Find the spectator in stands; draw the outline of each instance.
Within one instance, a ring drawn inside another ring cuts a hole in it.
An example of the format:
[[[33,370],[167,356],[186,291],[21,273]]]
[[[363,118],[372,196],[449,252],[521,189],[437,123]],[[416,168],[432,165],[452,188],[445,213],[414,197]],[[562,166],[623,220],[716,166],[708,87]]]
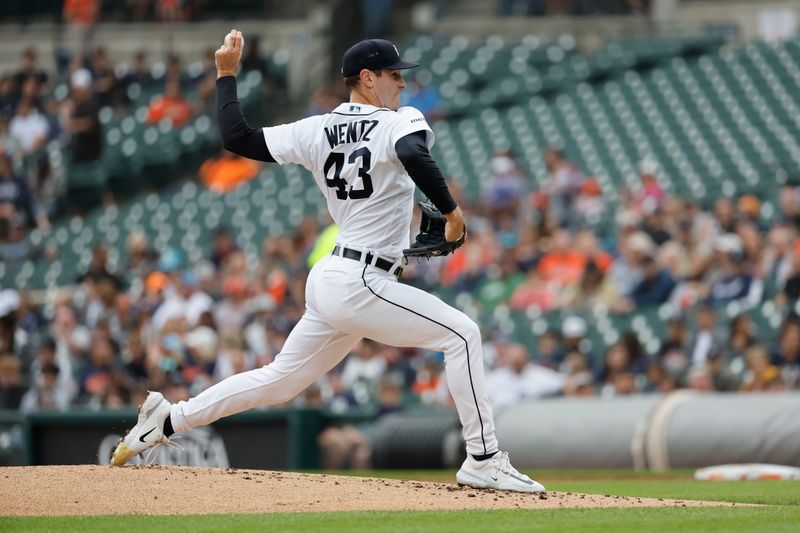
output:
[[[635,232],[622,239],[619,244],[619,256],[614,261],[609,271],[609,275],[614,284],[619,288],[620,294],[627,297],[631,295],[643,278],[642,263],[645,257],[652,257],[656,250],[655,244],[645,232]]]
[[[795,389],[800,389],[800,322],[795,314],[786,318],[782,324],[777,346],[771,358],[771,363],[780,369],[781,376],[783,381],[788,388]]]
[[[742,195],[737,199],[736,208],[737,213],[740,220],[745,220],[758,226],[758,219],[760,215],[761,203],[759,199],[754,195],[749,194],[747,195]]]
[[[488,373],[486,381],[486,388],[492,405],[495,409],[501,407],[516,404],[528,399],[557,394],[561,392],[565,382],[565,376],[556,371],[538,365],[530,361],[527,350],[522,344],[514,343],[508,346],[505,356],[505,364]]]
[[[234,253],[239,250],[234,239],[233,235],[227,227],[221,226],[214,230],[212,236],[210,261],[216,268],[220,268],[227,259]]]
[[[36,209],[26,181],[20,176],[14,173],[10,157],[0,151],[0,224],[5,224],[8,228],[12,223],[17,224],[16,219],[21,216],[23,227],[31,227],[37,222]]]
[[[68,25],[67,28],[67,48],[74,56],[85,57],[91,48],[94,37],[94,26],[99,19],[100,11],[100,0],[64,0],[63,7],[63,16]]]
[[[782,385],[781,371],[778,367],[770,363],[770,358],[767,349],[763,346],[759,344],[747,351],[746,358],[747,368],[743,376],[742,383],[740,390],[743,392],[763,392]]]
[[[154,270],[158,259],[158,254],[151,248],[149,240],[146,234],[141,231],[132,231],[126,240],[127,261],[124,267],[126,274],[133,280],[143,280],[148,274]]]
[[[19,409],[22,399],[26,391],[21,382],[21,364],[18,358],[12,353],[2,353],[0,356],[0,409],[6,409],[15,410]]]
[[[57,359],[62,371],[70,371],[73,376],[78,376],[85,362],[91,342],[91,331],[85,325],[78,323],[75,311],[67,302],[58,302],[55,307],[53,321],[50,328],[52,335],[56,342]],[[66,361],[71,366],[67,369],[61,364]]]
[[[587,264],[580,282],[569,286],[561,291],[561,305],[567,309],[580,310],[611,309],[620,299],[619,291],[611,278],[604,273],[594,260],[590,260]]]
[[[766,235],[767,244],[760,262],[758,271],[762,273],[767,284],[776,289],[783,288],[794,269],[793,232],[786,224],[779,224],[768,229]]]
[[[595,359],[589,348],[588,343],[584,342],[588,329],[586,321],[581,317],[573,315],[566,317],[563,321],[561,329],[564,357],[564,362],[559,369],[563,372],[572,373],[587,369]]]
[[[640,212],[654,212],[656,208],[660,207],[665,197],[663,190],[657,180],[658,165],[654,159],[646,158],[639,164],[640,187],[634,196],[634,200],[637,207]]]
[[[667,332],[666,337],[663,341],[657,359],[667,376],[675,378],[683,374],[689,365],[689,354],[691,354],[691,343],[685,317],[682,315],[674,315],[667,321],[666,328]]]
[[[800,229],[800,195],[797,182],[790,182],[780,187],[779,192],[778,204],[779,210],[779,221],[797,230]]]
[[[189,85],[189,75],[184,71],[181,58],[176,54],[173,53],[168,55],[166,63],[166,69],[163,77],[157,82],[164,87],[171,82],[177,82],[182,90]]]
[[[351,395],[350,401],[357,405],[365,405],[371,401],[372,391],[376,389],[386,368],[386,361],[380,354],[380,345],[371,339],[362,339],[345,362],[341,374],[341,384]]]
[[[221,335],[240,331],[244,325],[248,315],[247,286],[246,278],[242,276],[231,275],[224,279],[222,285],[223,299],[216,305],[214,318]]]
[[[169,119],[174,127],[178,128],[186,124],[193,114],[192,107],[183,96],[180,83],[175,80],[168,80],[166,84],[163,95],[154,99],[150,105],[147,119],[150,124],[156,124],[163,119]]]
[[[186,20],[189,18],[190,6],[186,3],[179,0],[155,0],[156,8],[156,12],[158,19],[164,22],[177,22]]]
[[[381,345],[380,354],[384,358],[386,365],[384,369],[384,376],[392,380],[392,382],[400,386],[402,390],[410,390],[416,378],[416,372],[410,363],[403,350],[399,348],[383,345]],[[410,354],[412,356],[417,353],[411,349]]]
[[[255,71],[260,72],[264,78],[267,74],[267,62],[261,51],[261,39],[259,35],[255,34],[248,37],[241,61],[242,69],[243,72]],[[213,53],[212,55],[212,68],[213,66]]]
[[[124,289],[125,283],[124,279],[118,274],[114,272],[109,268],[108,249],[105,244],[97,244],[92,251],[92,257],[86,271],[77,277],[76,282],[81,283],[91,283],[96,284],[102,281],[108,281],[118,290]]]
[[[435,86],[431,82],[430,73],[419,73],[412,78],[409,85],[401,94],[401,106],[411,106],[419,110],[425,117],[429,123],[435,122],[441,119],[444,115],[441,96]]]
[[[150,88],[154,82],[147,60],[146,52],[140,50],[135,53],[131,64],[126,73],[119,82],[128,94],[130,94],[131,89],[134,85],[140,90],[144,91]]]
[[[70,407],[72,395],[64,386],[61,379],[62,374],[59,367],[54,363],[50,362],[45,364],[40,368],[38,377],[22,398],[20,409],[23,412],[50,410],[67,411]]]
[[[16,113],[11,120],[9,125],[11,135],[16,138],[22,151],[22,155],[26,156],[35,152],[42,148],[48,137],[50,126],[48,121],[33,105],[29,99],[24,99],[19,102]]]
[[[20,213],[16,212],[10,203],[0,204],[0,261],[17,262],[34,258],[36,251],[27,237],[25,217]]]
[[[532,307],[538,308],[541,312],[546,312],[557,307],[558,303],[558,285],[554,282],[543,279],[536,268],[529,268],[523,281],[518,285],[512,294],[508,304],[512,309],[519,310],[525,310]]]
[[[723,352],[715,352],[711,354],[706,363],[705,369],[711,381],[711,390],[723,392],[732,392],[738,390],[741,384],[739,377],[731,370]]]
[[[48,92],[49,88],[50,77],[46,71],[39,67],[37,50],[31,46],[22,51],[20,69],[14,75],[14,84],[17,88],[21,88],[27,80],[32,79],[34,80],[40,93]]]
[[[719,237],[715,243],[715,257],[719,267],[719,276],[711,285],[708,292],[707,303],[712,306],[719,307],[735,302],[747,309],[752,308],[760,301],[763,293],[763,283],[749,272],[749,266],[745,257],[741,239],[735,234],[727,234]]]
[[[537,356],[534,363],[553,370],[558,370],[564,359],[564,353],[561,344],[561,340],[559,332],[553,329],[550,329],[541,335],[537,337]]]
[[[718,198],[714,205],[714,217],[719,227],[720,233],[735,233],[737,219],[736,216],[736,211],[733,202],[727,198]]]
[[[258,366],[262,366],[271,362],[274,356],[270,343],[268,323],[273,319],[273,312],[275,309],[275,303],[267,294],[260,294],[248,301],[248,313],[243,330],[243,334],[247,347],[256,357]]]
[[[83,402],[100,401],[110,390],[112,383],[112,375],[115,366],[114,347],[110,339],[96,331],[92,335],[87,364],[81,370],[79,377],[79,397]]]
[[[256,161],[245,158],[223,149],[219,157],[206,160],[199,170],[199,175],[206,186],[215,193],[222,194],[228,192],[256,176],[259,170],[259,165]]]
[[[746,312],[742,312],[735,316],[730,322],[728,339],[723,354],[725,361],[730,362],[738,360],[742,365],[746,352],[757,343],[752,321],[750,314]]]
[[[0,76],[0,117],[8,119],[14,115],[20,96],[19,90],[17,91],[14,79],[11,75],[7,75]]]
[[[602,366],[595,375],[597,383],[603,384],[600,394],[604,396],[614,396],[631,394],[637,392],[638,387],[635,380],[637,371],[642,372],[641,364],[643,363],[641,351],[641,347],[632,335],[623,335],[622,339],[610,347],[604,356]]]
[[[576,165],[569,161],[560,150],[553,148],[545,149],[544,158],[548,174],[542,190],[549,198],[549,212],[561,226],[568,226],[573,220],[572,208],[574,199],[580,190],[585,178]]]
[[[641,230],[648,235],[649,235],[655,244],[660,247],[672,238],[668,230],[668,221],[662,208],[657,206],[650,210],[645,210],[642,214]]]
[[[92,54],[89,68],[92,74],[92,91],[97,104],[101,108],[105,106],[117,106],[121,104],[123,95],[114,70],[110,64],[107,53],[104,47],[97,47]]]
[[[13,289],[0,289],[0,354],[7,353],[17,353],[20,347],[20,343],[17,334],[19,318],[20,297],[18,292]]]
[[[32,107],[43,111],[45,107],[45,101],[39,84],[34,77],[29,77],[24,80],[19,90],[20,102],[24,100],[28,101]]]
[[[368,440],[364,434],[351,424],[340,426],[328,426],[317,436],[317,443],[320,449],[322,468],[334,470],[348,469],[363,470],[369,468],[371,452]],[[316,386],[313,397],[319,400],[308,400],[310,394],[305,394],[308,406],[312,407],[322,403]]]
[[[100,158],[102,147],[101,126],[99,120],[99,109],[91,91],[92,75],[87,69],[81,69],[74,72],[71,77],[72,100],[70,104],[71,109],[66,129],[70,135],[69,148],[72,163],[76,164],[95,161]]]
[[[800,251],[795,250],[791,256],[791,269],[787,277],[775,299],[775,303],[781,308],[788,306],[794,306],[800,299]]]
[[[158,331],[162,328],[172,319],[184,319],[190,328],[197,326],[203,313],[213,311],[213,301],[210,296],[199,289],[199,280],[194,272],[188,269],[181,271],[172,277],[171,289],[168,293],[164,301],[159,307],[153,317],[153,325]]]
[[[1,109],[0,111],[0,154],[1,154],[9,158],[12,163],[12,165],[21,160],[22,154],[22,149],[17,138],[10,133],[10,120],[13,115],[11,111],[9,115],[5,115]]]
[[[647,367],[645,375],[647,380],[642,391],[644,393],[656,393],[667,394],[672,392],[678,388],[677,379],[669,373],[662,362],[656,360],[650,362]]]
[[[438,401],[438,392],[444,379],[442,370],[443,354],[435,352],[429,352],[423,357],[415,376],[411,389],[411,391],[419,397],[422,404],[427,405],[435,405]]]
[[[220,351],[218,356],[214,365],[214,379],[216,383],[230,376],[255,368],[256,361],[253,353],[246,350],[246,346],[241,334],[237,332],[223,335],[220,345]]]
[[[485,192],[485,201],[491,211],[489,215],[493,218],[497,218],[514,213],[526,191],[526,181],[510,151],[496,151],[490,163],[491,181]]]
[[[645,256],[642,260],[641,265],[643,276],[641,280],[633,290],[629,297],[627,304],[630,311],[634,308],[644,308],[661,305],[667,302],[672,292],[676,285],[675,281],[669,273],[659,265],[655,259],[649,256]],[[621,306],[616,308],[619,311],[625,309]]]
[[[709,393],[714,391],[714,384],[712,375],[707,366],[697,366],[689,369],[687,376],[687,388],[693,391],[701,393]],[[713,357],[718,359],[718,356]]]
[[[606,209],[606,202],[603,196],[601,187],[598,181],[592,178],[588,178],[581,186],[580,191],[575,200],[574,209],[579,216],[578,223],[582,225],[586,223],[590,225],[601,218],[604,214]]]
[[[699,308],[696,315],[696,322],[697,330],[689,344],[689,354],[691,366],[704,366],[707,360],[712,354],[716,354],[724,350],[725,343],[723,337],[717,329],[716,316],[713,307],[705,305]]]
[[[556,283],[559,287],[566,287],[578,283],[582,276],[589,258],[584,252],[574,245],[574,240],[572,235],[568,230],[560,229],[555,231],[551,237],[549,250],[543,255],[538,264],[538,270],[543,280]]]

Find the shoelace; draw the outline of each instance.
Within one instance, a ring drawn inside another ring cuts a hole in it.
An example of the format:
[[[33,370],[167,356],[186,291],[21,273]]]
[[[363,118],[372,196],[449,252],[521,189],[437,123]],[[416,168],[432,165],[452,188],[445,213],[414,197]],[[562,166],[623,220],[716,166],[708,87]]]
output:
[[[157,455],[155,452],[162,444],[179,451],[183,451],[185,448],[178,443],[174,442],[182,437],[177,435],[170,438],[164,437],[157,443],[153,447],[149,449],[145,458],[144,459],[146,464],[150,465],[154,464],[157,459]]]
[[[509,456],[507,452],[501,452],[499,460],[498,470],[505,474],[512,474],[519,477],[527,477],[522,474],[518,471],[511,465]]]

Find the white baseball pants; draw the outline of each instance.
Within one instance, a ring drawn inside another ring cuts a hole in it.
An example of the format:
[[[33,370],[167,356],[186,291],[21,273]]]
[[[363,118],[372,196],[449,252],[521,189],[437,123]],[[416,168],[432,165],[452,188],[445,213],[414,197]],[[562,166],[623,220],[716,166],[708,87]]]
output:
[[[444,352],[446,379],[461,421],[468,454],[484,455],[498,450],[492,413],[485,388],[482,349],[479,328],[469,317],[422,290],[398,283],[393,275],[355,260],[334,256],[328,256],[316,264],[309,274],[306,289],[306,310],[273,362],[261,368],[232,376],[204,391],[196,397],[172,406],[171,421],[175,432],[182,432],[255,407],[283,403],[293,398],[340,362],[364,336],[390,346],[413,347]]]

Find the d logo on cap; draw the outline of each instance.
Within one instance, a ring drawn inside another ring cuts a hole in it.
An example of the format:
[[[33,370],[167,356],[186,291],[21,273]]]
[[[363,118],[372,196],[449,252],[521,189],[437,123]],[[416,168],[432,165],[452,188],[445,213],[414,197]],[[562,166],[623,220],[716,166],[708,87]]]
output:
[[[396,46],[389,41],[381,39],[369,39],[357,43],[348,49],[343,56],[342,63],[342,73],[344,77],[357,76],[362,69],[376,70],[385,69],[408,69],[417,67],[417,64],[402,60]]]

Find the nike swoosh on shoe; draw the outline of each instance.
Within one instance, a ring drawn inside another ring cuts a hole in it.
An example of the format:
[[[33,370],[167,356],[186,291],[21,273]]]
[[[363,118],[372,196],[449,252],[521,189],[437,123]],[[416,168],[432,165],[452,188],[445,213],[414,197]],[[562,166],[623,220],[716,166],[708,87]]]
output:
[[[531,485],[532,485],[535,483],[531,480],[519,477],[513,474],[507,474],[511,477],[517,480],[525,483]]]
[[[151,433],[157,429],[157,427],[153,427],[153,428],[144,434],[139,437],[140,442],[144,443],[145,442],[145,438]]]

